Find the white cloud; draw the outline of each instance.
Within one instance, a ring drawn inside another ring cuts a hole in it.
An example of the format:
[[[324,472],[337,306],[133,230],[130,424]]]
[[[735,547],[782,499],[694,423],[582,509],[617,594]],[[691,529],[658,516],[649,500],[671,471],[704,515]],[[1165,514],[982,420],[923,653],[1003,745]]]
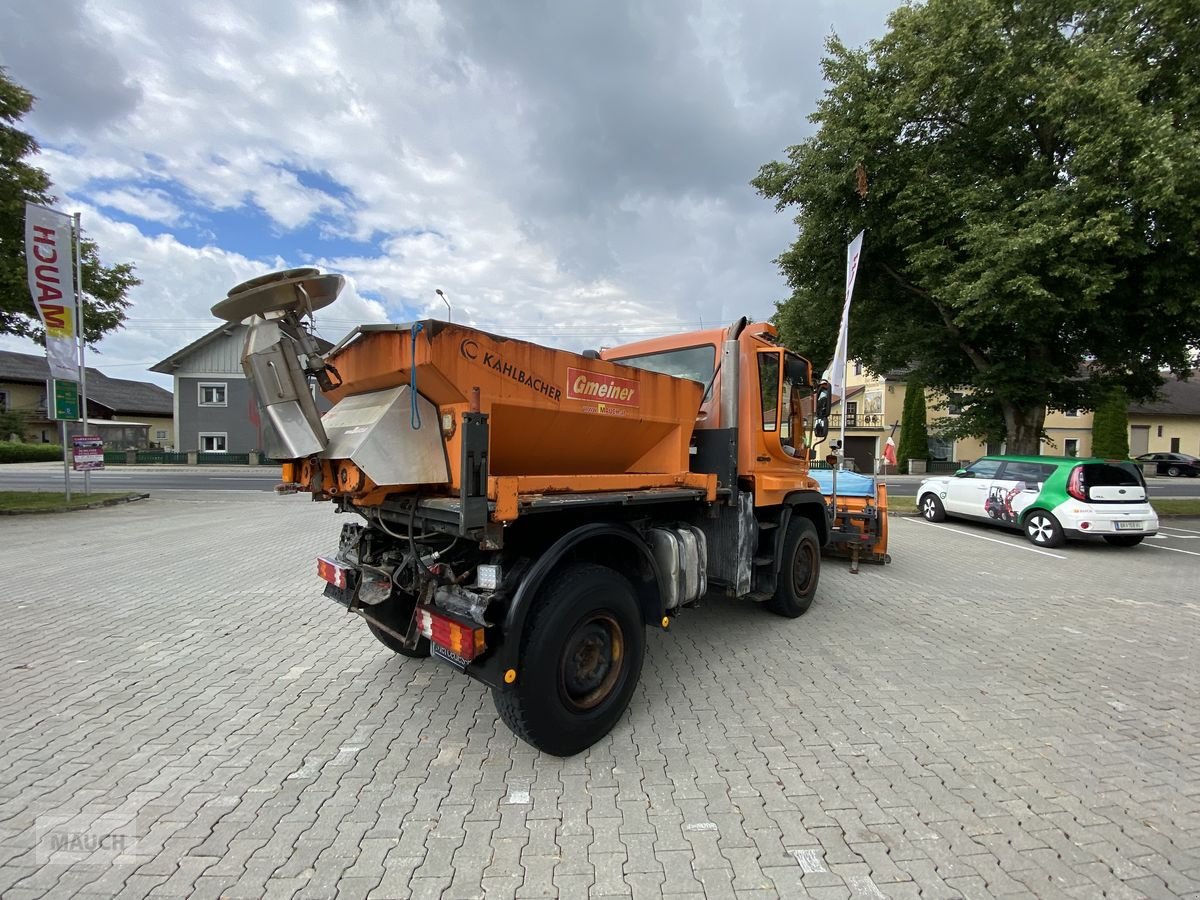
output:
[[[794,225],[747,186],[759,166],[808,133],[805,118],[820,92],[819,45],[831,24],[857,42],[878,31],[892,0],[867,0],[852,9],[828,0],[781,7],[766,0],[667,0],[654,4],[498,6],[455,0],[238,3],[212,0],[201,7],[144,0],[66,0],[75,29],[58,37],[78,78],[102,81],[87,89],[66,86],[53,58],[27,52],[37,4],[15,4],[0,17],[0,62],[42,98],[28,124],[50,148],[41,159],[60,192],[86,206],[85,222],[109,261],[132,260],[145,284],[135,290],[129,328],[104,340],[105,357],[133,374],[215,325],[207,310],[234,283],[270,268],[315,261],[351,277],[351,295],[319,316],[323,331],[340,333],[356,321],[444,314],[435,287],[447,292],[456,320],[576,349],[770,312],[786,291],[772,260],[791,241]],[[317,234],[284,260],[263,252],[251,233],[227,223],[256,221],[261,210],[273,235]],[[124,219],[132,216],[176,231],[155,236]],[[210,214],[220,212],[223,225],[198,238]]]

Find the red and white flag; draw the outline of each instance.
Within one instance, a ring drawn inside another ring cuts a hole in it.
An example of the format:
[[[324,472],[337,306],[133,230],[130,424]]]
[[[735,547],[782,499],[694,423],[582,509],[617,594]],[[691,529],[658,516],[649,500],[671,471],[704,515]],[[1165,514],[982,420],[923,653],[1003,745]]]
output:
[[[886,463],[894,466],[897,464],[896,449],[896,445],[893,437],[889,436],[884,447],[883,456]]]

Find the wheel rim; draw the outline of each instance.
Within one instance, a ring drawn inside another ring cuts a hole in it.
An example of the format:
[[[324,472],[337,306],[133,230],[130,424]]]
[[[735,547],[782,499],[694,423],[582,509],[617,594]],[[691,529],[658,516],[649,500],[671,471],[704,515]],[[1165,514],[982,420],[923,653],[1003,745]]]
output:
[[[1176,477],[1179,473],[1179,469],[1176,467],[1169,467],[1168,470],[1168,475],[1171,477]]]
[[[1033,541],[1040,543],[1046,543],[1050,538],[1053,531],[1053,527],[1049,520],[1041,516],[1034,516],[1029,521],[1027,528],[1027,532]]]
[[[568,706],[576,711],[582,712],[594,709],[613,693],[624,666],[624,642],[621,627],[610,613],[598,612],[578,624],[565,642],[559,668],[559,684],[561,695]]]
[[[812,582],[816,568],[816,550],[811,542],[803,541],[798,544],[792,566],[792,584],[794,594],[798,597],[805,597],[812,587]]]
[[[935,509],[933,497],[926,497],[924,503],[923,510],[926,518],[932,518],[935,514]]]

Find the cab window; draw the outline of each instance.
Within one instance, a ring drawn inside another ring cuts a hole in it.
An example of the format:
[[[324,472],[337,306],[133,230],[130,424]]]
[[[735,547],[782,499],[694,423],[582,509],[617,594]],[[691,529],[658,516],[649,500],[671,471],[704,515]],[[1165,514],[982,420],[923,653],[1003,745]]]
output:
[[[780,365],[779,354],[775,352],[760,352],[758,357],[761,397],[762,425],[764,431],[776,432],[779,413],[779,379]]]

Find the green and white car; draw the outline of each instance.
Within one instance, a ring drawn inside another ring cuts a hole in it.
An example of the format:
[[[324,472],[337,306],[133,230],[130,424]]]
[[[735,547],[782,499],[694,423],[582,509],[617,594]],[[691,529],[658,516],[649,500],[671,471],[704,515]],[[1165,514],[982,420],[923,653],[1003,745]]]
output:
[[[1037,456],[987,456],[950,476],[923,479],[917,492],[919,513],[928,521],[939,522],[951,515],[1023,530],[1028,539],[1037,546],[1052,547],[1061,545],[1065,539],[1095,535],[1116,546],[1133,546],[1157,532],[1159,519],[1147,499],[1145,483],[1137,466],[1096,459]]]

